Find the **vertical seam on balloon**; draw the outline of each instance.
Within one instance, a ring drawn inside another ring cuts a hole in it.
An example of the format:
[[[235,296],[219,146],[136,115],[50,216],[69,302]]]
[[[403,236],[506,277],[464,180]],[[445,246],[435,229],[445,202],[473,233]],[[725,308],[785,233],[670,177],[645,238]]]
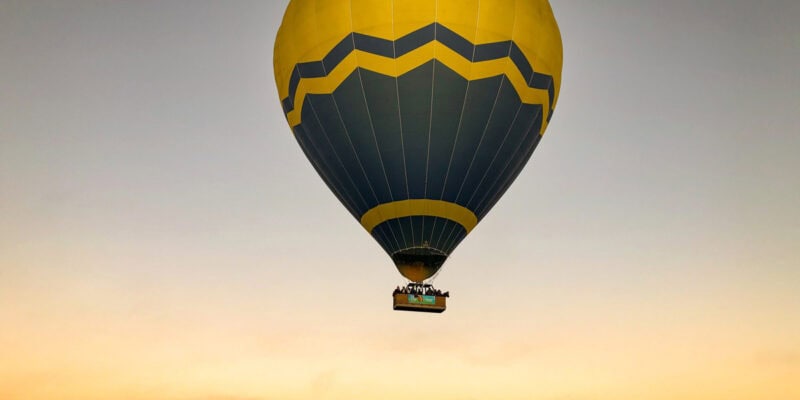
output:
[[[475,52],[476,47],[473,43],[472,55],[470,62],[470,72],[466,79],[467,83],[463,98],[461,111],[452,150],[449,159],[448,166],[446,171],[442,189],[439,199],[443,199],[443,196],[446,189],[450,170],[456,147],[457,147],[459,136],[463,123],[463,118],[470,87],[471,81],[470,79],[472,68],[474,64]],[[476,15],[476,22],[475,35],[477,36],[479,12],[480,3],[478,0],[478,15]]]
[[[350,195],[338,189],[338,187],[342,187],[341,181],[333,175],[329,176],[321,166],[319,168],[315,168],[322,177],[327,184],[326,178],[334,182],[340,184],[331,188],[334,192],[335,196],[337,194],[349,201],[349,207],[347,203],[344,208],[354,207],[356,203]],[[311,141],[310,145],[315,148],[317,152],[319,152],[319,148],[313,139],[311,139],[311,135],[307,135],[309,141]],[[311,160],[312,166],[322,164],[328,164],[324,162],[324,158],[322,158],[319,163],[314,160]],[[357,213],[357,210],[353,209],[353,212]]]
[[[487,176],[489,171],[494,164],[501,151],[505,145],[510,134],[516,122],[523,107],[524,103],[520,103],[518,107],[514,117],[501,143],[487,168],[478,184],[476,185],[475,190],[465,204],[465,207],[467,207],[478,193],[478,190],[481,186],[485,180]]]
[[[521,140],[520,145],[514,153],[509,158],[502,170],[498,173],[497,177],[491,185],[489,186],[484,195],[478,202],[475,207],[475,211],[479,209],[485,204],[487,199],[494,197],[490,195],[492,192],[500,182],[503,175],[508,169],[517,155],[523,150],[521,146],[535,124],[537,119],[541,113],[541,108],[538,113],[534,115],[529,126],[524,131],[523,136]]]
[[[331,147],[331,151],[340,165],[341,165],[345,174],[347,178],[356,190],[356,193],[361,200],[363,204],[365,209],[369,209],[369,205],[361,194],[358,190],[358,186],[356,185],[333,145],[328,134],[317,113],[312,98],[308,98],[307,100],[310,107],[315,118],[320,126],[321,130],[325,137],[325,139]]]
[[[454,201],[457,203],[463,190],[464,186],[470,174],[472,167],[483,142],[494,112],[505,79],[505,75],[503,75],[495,97],[490,115],[486,122],[481,138],[465,174],[461,185]],[[445,240],[444,245],[449,245],[450,240],[456,228],[454,225],[451,229]],[[476,35],[474,41],[474,46],[477,47],[477,31],[480,25],[476,22]],[[513,34],[513,24],[512,26],[512,36]],[[473,61],[474,59],[474,51],[473,53]],[[480,13],[480,7],[478,11]],[[478,18],[479,20],[479,13]],[[510,44],[509,49],[510,51]]]
[[[497,91],[492,108],[489,115],[477,147],[468,167],[465,175],[461,185],[454,201],[454,203],[459,204],[458,200],[463,190],[465,184],[468,178],[478,154],[492,120],[493,115],[502,89],[505,82],[505,75],[502,75],[500,84]],[[448,235],[448,239],[451,236],[455,227],[451,229],[450,235]]]
[[[394,0],[391,1],[392,15],[392,45],[393,63],[395,67],[395,71],[394,75],[398,118],[400,131],[401,147],[404,175],[406,190],[406,198],[410,200],[410,190],[408,180],[406,157],[405,149],[403,125],[400,100],[399,81],[399,77],[397,71],[397,62],[396,43],[397,39],[395,36],[395,12],[394,8],[395,4]],[[412,245],[415,241],[413,218],[409,218],[409,222],[411,230]]]
[[[346,137],[354,156],[356,159],[361,170],[365,180],[375,200],[376,204],[381,203],[366,173],[363,165],[353,144],[347,125],[343,119],[338,103],[335,97],[335,91],[332,93],[330,95],[336,109],[337,116],[345,132]],[[325,66],[323,64],[323,70],[325,70]]]
[[[487,201],[481,206],[485,209],[489,209],[495,205],[503,196],[510,187],[513,182],[519,175],[522,171],[523,167],[532,155],[538,145],[541,136],[536,135],[540,137],[531,145],[530,149],[526,150],[510,171],[510,174],[504,179],[494,195],[489,197]]]
[[[336,99],[334,90],[330,95],[336,110],[337,116],[344,130],[346,138],[361,171],[368,188],[372,194],[376,204],[380,204],[380,201],[369,177],[366,173],[364,166],[356,150],[354,145],[346,123],[345,122],[341,113],[341,110]],[[322,68],[324,75],[328,74],[327,66],[322,62]],[[349,180],[353,181],[352,176]],[[351,19],[352,21],[352,14]]]
[[[365,90],[361,73],[361,67],[357,65],[356,70],[358,73],[362,96],[364,100],[365,108],[367,112],[370,129],[374,139],[378,157],[381,163],[381,166],[392,201],[396,200],[390,184],[385,169],[377,139],[369,105],[368,99],[366,97]],[[354,33],[351,33],[351,39],[353,42],[353,46],[355,47],[354,25],[352,21],[352,0],[351,1],[351,29]],[[355,53],[357,59],[359,53]]]
[[[510,134],[519,115],[525,104],[520,97],[521,103],[518,108],[517,112],[514,119],[507,132],[490,165],[486,172],[493,166],[496,159],[500,152],[503,148]],[[511,51],[514,44],[514,38],[516,30],[516,26],[518,13],[518,0],[515,0],[515,7],[514,18],[512,23],[511,38],[511,43],[507,57],[511,57]],[[498,174],[497,180],[488,187],[488,189],[493,188],[497,183],[502,175],[505,171],[510,163],[510,160],[509,160],[504,167]],[[476,188],[476,192],[470,198],[467,203],[469,204],[478,193],[477,188],[480,188],[487,175],[485,172],[484,176],[479,184]],[[479,200],[475,207],[476,210],[483,200],[484,201],[490,190],[487,190],[485,195]],[[534,116],[531,126],[535,123],[536,116]],[[515,152],[510,159],[512,159],[517,152]]]
[[[391,244],[385,230],[381,229],[382,230],[373,230],[375,231],[369,233],[374,236],[374,232],[376,232],[384,238],[384,243],[386,243],[389,248]],[[387,254],[391,254],[388,249],[387,251],[383,246],[381,246]]]
[[[472,56],[470,60],[466,89],[464,95],[459,121],[454,141],[445,175],[441,194],[439,199],[442,200],[447,187],[448,178],[459,137],[463,122],[463,118],[470,87],[472,73],[477,45],[475,44],[477,41],[477,34],[479,29],[480,17],[480,0],[478,0],[477,5],[474,38],[470,41],[472,44]],[[437,240],[437,246],[441,240],[441,235],[444,233],[444,229]]]
[[[551,99],[548,95],[547,107],[542,103],[542,108],[539,112],[542,116],[542,123],[537,133],[539,136],[543,136],[544,130],[549,123],[548,117],[553,109],[553,104],[555,99],[555,95]],[[538,61],[534,58],[533,60],[529,60],[528,62],[531,68],[531,74],[526,83],[529,87],[533,81],[535,76],[537,75],[535,66],[533,65]],[[539,48],[535,48],[533,56],[536,57],[539,53]],[[554,81],[552,78],[550,81],[550,86],[554,85]],[[541,46],[537,41],[535,46]],[[513,42],[513,32],[512,34],[512,44]],[[522,52],[522,48],[520,48],[520,52]],[[535,118],[534,121],[535,124]]]
[[[361,75],[361,67],[359,66],[356,70],[358,73],[358,82],[361,87],[361,95],[364,99],[364,105],[367,110],[367,118],[369,121],[369,128],[372,133],[372,138],[375,139],[375,149],[378,153],[378,159],[381,164],[381,171],[383,171],[383,177],[386,181],[386,186],[389,191],[389,196],[392,201],[396,201],[391,183],[389,183],[389,175],[386,174],[386,166],[383,162],[383,157],[381,154],[381,149],[378,143],[378,137],[375,131],[375,125],[372,121],[372,113],[369,108],[369,102],[367,99],[367,93],[364,87],[364,80]],[[403,240],[403,245],[408,246],[408,240],[406,240],[406,235],[400,222],[396,220],[392,221],[397,224],[397,227]],[[353,3],[352,0],[350,2],[350,27],[353,32],[355,32],[353,21]],[[355,34],[352,37],[354,49],[356,45],[355,40]],[[358,60],[358,53],[356,53],[356,60]],[[395,232],[393,228],[391,232]]]
[[[328,136],[327,132],[317,114],[313,105],[311,96],[307,98],[308,101],[315,118],[321,129],[334,155],[341,166],[347,177],[353,185],[356,190],[356,194],[361,200],[365,207],[369,207],[365,200],[361,195],[343,163],[336,152],[334,147]],[[350,200],[351,206],[355,206],[357,203],[356,199],[350,194],[343,190],[335,189],[333,191],[339,193]],[[319,147],[311,134],[306,135],[318,152],[320,151]],[[345,188],[341,180],[334,174],[330,175],[334,181],[339,183],[338,187]],[[296,65],[298,76],[303,77],[298,65]],[[321,160],[325,165],[329,165],[323,158]],[[313,12],[316,19],[316,7]],[[328,166],[328,169],[332,170],[334,169]],[[323,173],[326,177],[328,174]],[[323,175],[323,180],[326,178]],[[324,171],[321,168],[320,171]]]
[[[429,120],[428,135],[426,157],[425,180],[424,197],[428,199],[428,189],[429,171],[430,153],[432,125],[434,106],[435,80],[437,60],[436,57],[436,50],[438,46],[436,43],[438,35],[438,0],[435,0],[434,9],[434,36],[433,57],[431,81],[431,88],[430,103]],[[428,243],[432,242],[432,238],[438,218],[434,218],[432,223],[431,234]],[[424,231],[423,233],[423,243],[424,241]]]
[[[355,70],[358,72],[359,82],[365,106],[367,111],[369,124],[374,140],[378,156],[381,164],[381,168],[384,175],[392,202],[396,200],[384,165],[373,123],[368,101],[366,97],[360,66]],[[355,37],[355,31],[353,17],[353,5],[351,0],[350,5],[351,35],[351,39],[353,42],[353,47],[356,48]],[[398,223],[398,227],[400,231],[400,234],[403,239],[404,245],[408,244],[401,226]],[[358,58],[358,52],[355,53],[356,61]],[[390,228],[394,235],[394,229]]]
[[[345,175],[355,189],[355,193],[362,203],[366,210],[370,207],[359,191],[357,186],[350,175],[349,172],[343,163],[331,141],[328,134],[317,113],[313,104],[313,97],[309,97],[303,101],[307,100],[315,118],[320,127],[323,134],[331,149],[333,154],[338,162],[340,164]],[[348,195],[353,205],[357,204],[354,198],[350,195]],[[340,186],[344,187],[340,179],[336,178],[335,181],[339,181]],[[316,6],[314,9],[314,16],[316,20]],[[302,74],[298,67],[298,73],[302,78]],[[307,136],[311,139],[311,134]]]
[[[445,218],[435,217],[432,224],[430,237],[428,241],[429,245],[429,246],[433,247],[433,237],[436,230],[437,222],[438,224],[441,219],[442,228],[446,222]]]
[[[470,163],[467,170],[454,202],[457,204],[466,182],[472,169],[472,167],[480,149],[493,116],[501,90],[505,81],[505,75],[501,76],[501,81],[491,110],[482,134],[481,138]],[[454,226],[451,230],[447,240],[451,237],[455,228]]]
[[[479,9],[480,4],[478,0],[478,9],[476,14],[475,37],[470,42],[473,47],[469,67],[469,72],[465,78],[467,82],[462,101],[462,106],[460,114],[459,121],[456,132],[444,179],[441,192],[439,198],[439,200],[443,199],[444,194],[446,190],[450,170],[454,154],[458,143],[458,139],[463,120],[463,116],[470,87],[470,79],[472,68],[474,64],[475,51],[476,47],[474,43],[477,36],[478,27]],[[441,235],[444,231],[444,226],[437,240],[436,245],[438,246],[439,242],[441,239]],[[433,242],[433,233],[432,231],[431,242]]]
[[[450,240],[450,238],[454,229],[456,229],[455,225],[451,227],[451,228],[448,235],[444,237],[446,238],[444,240],[442,243],[441,237],[440,238],[438,245],[443,249],[448,249],[448,244]],[[444,235],[444,230],[443,230],[441,235],[440,236],[445,236]]]
[[[436,0],[436,10],[434,10],[433,21],[433,38],[435,43],[433,47],[433,82],[431,84],[431,109],[430,126],[428,130],[428,161],[425,167],[425,198],[428,198],[428,174],[430,171],[431,136],[433,133],[433,103],[436,98],[434,90],[436,82],[436,66],[437,62],[436,57],[436,48],[440,46],[439,43],[439,0]],[[436,231],[436,225],[439,221],[438,219],[434,219],[431,228],[431,236],[427,243],[433,243],[433,236]]]
[[[477,192],[477,190],[483,182],[491,166],[505,143],[521,109],[522,109],[522,99],[520,98],[520,104],[502,142],[498,148],[492,160],[483,175],[470,198],[465,204],[466,207],[469,203]],[[514,35],[517,19],[517,0],[514,0],[514,10],[510,38],[510,43],[504,63],[508,63],[511,55],[511,49],[514,44]],[[502,86],[506,78],[505,73],[502,77],[501,83],[488,121],[481,138],[478,148],[479,149],[489,125],[488,125],[497,103]],[[456,204],[457,203],[470,172],[475,159],[477,155],[477,149],[467,171],[467,172],[455,200]],[[475,41],[477,44],[477,35]]]
[[[489,171],[493,165],[504,146],[525,103],[523,102],[520,96],[520,104],[502,142],[501,143],[496,152],[479,183],[475,188],[475,190],[468,200],[464,205],[469,205],[477,193],[487,176]],[[514,1],[514,14],[510,38],[511,44],[508,50],[507,58],[510,59],[512,46],[514,46],[514,36],[517,20],[517,0]]]
[[[511,164],[512,161],[517,154],[524,149],[520,147],[515,152],[509,159],[505,166],[498,175],[497,179],[495,181],[489,188],[486,193],[476,206],[475,210],[479,209],[484,205],[487,198],[493,198],[496,196],[489,196],[489,195],[499,182],[502,176]],[[543,107],[540,107],[539,111],[535,114],[531,122],[531,123],[525,131],[528,132],[525,137],[523,135],[523,142],[527,135],[531,134],[531,130],[535,124],[538,118],[541,116]],[[515,166],[515,167],[519,165],[519,160]],[[524,155],[520,160],[525,159]],[[538,135],[538,131],[534,134]]]
[[[442,248],[447,249],[448,253],[454,248],[453,244],[458,235],[454,236],[454,235],[458,230],[461,227],[454,225],[451,229],[443,244]]]
[[[443,246],[442,239],[446,230],[447,224],[443,224],[442,228],[436,242],[435,247],[438,248],[444,249],[445,247]],[[453,225],[451,221],[447,221],[445,222],[449,222]]]
[[[369,177],[366,173],[364,166],[355,148],[348,130],[347,125],[344,121],[341,112],[340,108],[334,94],[330,94],[330,95],[336,109],[337,115],[344,130],[347,138],[347,140],[361,170],[365,180],[375,200],[375,204],[380,204],[380,200],[377,195],[375,189],[370,181]],[[325,70],[326,66],[323,66],[323,70]]]
[[[494,196],[491,196],[487,202],[482,207],[489,207],[498,201],[509,188],[513,182],[519,175],[522,171],[523,167],[532,156],[542,137],[537,130],[536,140],[517,162],[512,169],[510,174],[502,183]],[[542,116],[543,119],[545,117],[541,112]]]
[[[505,75],[502,75],[500,84],[497,91],[492,108],[488,117],[486,125],[483,130],[482,134],[475,152],[471,160],[465,175],[464,181],[462,183],[457,194],[454,202],[458,204],[458,200],[462,192],[467,179],[471,171],[472,167],[480,149],[492,120],[501,91],[505,82]]]

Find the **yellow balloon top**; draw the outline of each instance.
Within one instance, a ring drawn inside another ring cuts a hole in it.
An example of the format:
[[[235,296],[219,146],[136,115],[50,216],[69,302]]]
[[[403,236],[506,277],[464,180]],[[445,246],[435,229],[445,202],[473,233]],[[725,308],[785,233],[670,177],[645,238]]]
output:
[[[505,74],[515,87],[523,102],[542,104],[546,113],[551,113],[558,98],[562,66],[562,45],[560,33],[548,0],[409,0],[397,1],[375,0],[291,0],[276,38],[274,53],[274,70],[278,91],[291,126],[300,123],[300,108],[306,95],[330,93],[357,67],[396,77],[433,59],[443,63],[469,80]],[[514,44],[513,52],[509,50],[505,57],[482,59],[475,49],[496,50],[509,41]],[[532,75],[519,63],[526,63],[537,74],[552,78],[551,88],[536,88],[531,81]],[[301,79],[297,66],[304,63],[319,63],[324,72]],[[394,55],[369,50],[370,42],[388,41],[393,47]],[[343,60],[332,56],[347,36],[354,40]],[[432,26],[435,34],[425,41],[425,29]],[[525,60],[514,59],[517,48]],[[299,106],[287,108],[286,103]],[[546,127],[546,121],[541,128],[542,134]],[[398,48],[410,44],[412,48]]]

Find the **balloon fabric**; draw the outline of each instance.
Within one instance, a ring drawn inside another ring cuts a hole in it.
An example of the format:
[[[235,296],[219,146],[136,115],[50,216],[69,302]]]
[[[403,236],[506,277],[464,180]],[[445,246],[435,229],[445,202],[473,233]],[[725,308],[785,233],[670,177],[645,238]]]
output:
[[[315,169],[337,198],[391,257],[402,276],[418,283],[434,275],[457,246],[500,199],[524,167],[539,142],[553,114],[561,83],[562,47],[559,29],[547,0],[416,0],[396,1],[364,0],[291,0],[276,39],[274,55],[275,78],[284,113],[296,140]]]

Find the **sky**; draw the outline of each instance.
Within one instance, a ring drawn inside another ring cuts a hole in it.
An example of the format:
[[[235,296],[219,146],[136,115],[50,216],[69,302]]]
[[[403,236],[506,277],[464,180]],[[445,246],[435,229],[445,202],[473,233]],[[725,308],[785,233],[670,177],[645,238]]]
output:
[[[286,1],[48,1],[0,0],[0,399],[246,400],[383,398],[594,400],[660,399],[717,400],[800,400],[800,205],[800,1],[553,1],[564,44],[564,70],[558,110],[530,163],[494,209],[451,256],[435,283],[452,294],[445,314],[393,313],[389,292],[403,281],[385,253],[335,199],[304,157],[282,115],[272,71],[272,47]]]

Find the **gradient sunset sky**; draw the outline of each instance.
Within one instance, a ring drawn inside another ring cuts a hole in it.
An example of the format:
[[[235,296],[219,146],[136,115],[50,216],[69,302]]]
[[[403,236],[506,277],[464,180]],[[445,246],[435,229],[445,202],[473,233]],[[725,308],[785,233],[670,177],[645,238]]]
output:
[[[703,0],[553,1],[564,44],[564,73],[558,109],[531,162],[497,206],[451,256],[435,283],[453,294],[442,315],[392,312],[389,293],[403,281],[386,254],[336,200],[304,157],[283,117],[272,73],[272,46],[287,1],[126,1],[0,0],[0,400],[121,400],[468,399],[613,400],[799,400],[800,391],[800,1]]]

